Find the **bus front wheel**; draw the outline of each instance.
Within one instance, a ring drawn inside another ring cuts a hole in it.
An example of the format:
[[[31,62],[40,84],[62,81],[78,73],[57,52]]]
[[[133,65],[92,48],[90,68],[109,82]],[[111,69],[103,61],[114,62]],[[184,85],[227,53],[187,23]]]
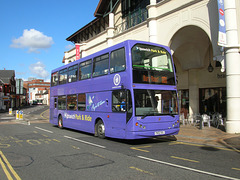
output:
[[[105,139],[105,128],[104,124],[102,120],[99,120],[96,124],[96,129],[95,127],[96,131],[96,134],[98,137],[103,139],[104,137]]]
[[[63,120],[61,114],[58,118],[58,127],[61,129],[63,129]]]

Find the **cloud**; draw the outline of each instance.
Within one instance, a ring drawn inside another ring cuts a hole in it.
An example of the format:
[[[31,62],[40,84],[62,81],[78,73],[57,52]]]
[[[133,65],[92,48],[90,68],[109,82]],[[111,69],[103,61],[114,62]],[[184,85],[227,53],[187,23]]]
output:
[[[26,72],[18,72],[17,70],[16,75],[23,76],[21,75],[26,75],[28,73]]]
[[[41,78],[45,78],[44,79],[48,77],[49,75],[48,71],[45,69],[45,65],[41,62],[40,61],[34,64],[31,64],[29,67],[30,70],[32,74],[36,75]]]
[[[65,49],[69,50],[74,48],[75,46],[71,44],[70,44],[66,46],[65,45]]]
[[[23,34],[21,37],[13,39],[11,44],[10,47],[17,48],[28,48],[28,51],[31,52],[39,53],[38,49],[45,49],[50,48],[53,43],[54,43],[52,37],[49,37],[45,35],[41,32],[38,31],[34,29],[30,29],[30,30],[25,29],[23,32]]]

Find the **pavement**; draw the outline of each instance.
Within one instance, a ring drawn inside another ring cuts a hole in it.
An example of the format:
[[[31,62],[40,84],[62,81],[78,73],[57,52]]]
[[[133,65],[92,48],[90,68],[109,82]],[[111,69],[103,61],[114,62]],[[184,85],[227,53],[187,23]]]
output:
[[[180,144],[184,144],[188,145],[199,146],[206,149],[214,151],[221,149],[233,151],[240,153],[240,134],[234,134],[226,133],[225,130],[224,126],[220,126],[219,128],[213,127],[203,127],[201,130],[199,126],[195,126],[191,124],[186,124],[188,125],[181,125],[179,134],[174,137],[177,140],[173,143]],[[8,112],[4,112],[0,113],[0,125],[4,123],[4,124],[8,123],[21,123],[30,125],[30,123],[48,123],[49,121],[49,109],[43,112],[39,115],[24,115],[24,116],[23,120],[16,120],[16,119],[14,115],[9,115],[9,113]]]
[[[177,143],[184,144],[189,144],[198,146],[202,146],[202,148],[205,148],[213,151],[219,149],[231,150],[240,153],[240,134],[233,134],[227,133],[223,130],[226,128],[219,128],[219,129],[215,127],[205,127],[201,129],[197,126],[187,124],[189,125],[180,126],[180,131],[178,135],[176,135],[177,141]]]

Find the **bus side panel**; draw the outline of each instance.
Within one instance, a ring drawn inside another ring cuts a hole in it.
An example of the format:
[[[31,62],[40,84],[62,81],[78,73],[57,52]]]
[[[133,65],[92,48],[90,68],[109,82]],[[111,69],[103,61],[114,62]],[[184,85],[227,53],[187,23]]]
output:
[[[106,130],[106,135],[107,137],[122,138],[124,139],[125,138],[126,122],[126,113],[122,112],[124,113],[112,113],[108,116],[110,117],[106,119],[106,124],[107,128],[105,128]]]
[[[95,120],[100,119],[104,122],[105,128],[105,135],[108,137],[123,138],[125,137],[126,119],[126,113],[124,112],[116,113],[118,112],[113,113],[112,110],[112,91],[103,91],[105,92],[87,93],[86,96],[86,112],[88,112],[92,115]]]

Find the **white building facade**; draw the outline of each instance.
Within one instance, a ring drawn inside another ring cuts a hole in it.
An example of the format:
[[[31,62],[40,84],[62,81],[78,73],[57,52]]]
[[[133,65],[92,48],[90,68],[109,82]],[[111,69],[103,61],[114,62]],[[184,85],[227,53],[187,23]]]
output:
[[[223,3],[223,0],[184,0],[180,1],[174,0],[137,0],[135,4],[129,0],[110,0],[110,4],[107,4],[108,1],[101,0],[94,14],[96,19],[91,22],[75,33],[66,39],[80,45],[80,56],[84,57],[98,51],[128,39],[149,41],[169,46],[171,48],[176,70],[179,94],[181,112],[190,115],[201,113],[202,114],[221,113],[226,119],[226,131],[230,133],[240,133],[240,52],[239,48],[240,40],[240,0],[225,0],[226,34],[227,40],[225,48],[218,45],[219,14],[218,7],[218,2]],[[76,60],[76,49],[75,48],[65,53],[65,64],[69,63]]]
[[[36,103],[39,104],[49,105],[49,97],[48,90],[42,90],[42,88],[29,88],[29,103],[32,104]]]

